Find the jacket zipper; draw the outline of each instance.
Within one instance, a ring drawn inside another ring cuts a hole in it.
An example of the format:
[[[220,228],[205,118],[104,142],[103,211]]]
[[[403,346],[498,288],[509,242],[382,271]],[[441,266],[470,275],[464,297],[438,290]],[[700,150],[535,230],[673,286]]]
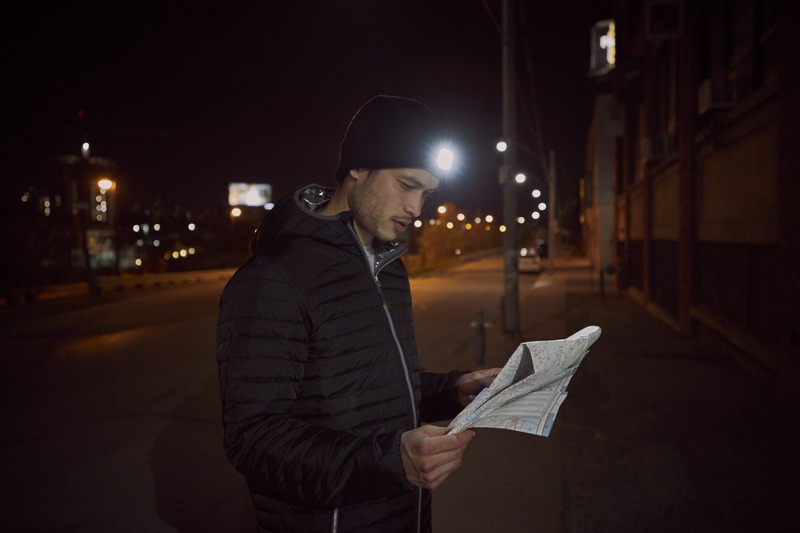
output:
[[[412,384],[404,353],[382,290],[382,286],[378,277],[380,270],[394,259],[384,262],[381,264],[371,265],[368,257],[365,252],[360,240],[350,224],[346,224],[352,235],[354,237],[364,259],[372,274],[389,326],[399,354],[409,395],[413,425],[414,430],[418,427],[418,422]],[[421,517],[422,487],[417,487],[416,524],[416,529],[417,533],[421,532]],[[338,518],[335,513],[334,519]]]
[[[331,529],[331,533],[337,533],[338,531],[338,513],[339,509],[335,508],[333,512],[332,518]]]

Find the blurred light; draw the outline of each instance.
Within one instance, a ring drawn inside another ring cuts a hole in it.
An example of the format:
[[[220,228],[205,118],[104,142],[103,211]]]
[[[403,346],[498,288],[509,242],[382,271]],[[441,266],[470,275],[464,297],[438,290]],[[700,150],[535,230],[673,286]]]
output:
[[[102,221],[103,220],[103,216],[98,214],[96,217],[97,222],[98,221]]]
[[[485,225],[485,231],[491,231],[491,225],[487,225],[489,224]]]
[[[110,179],[104,178],[105,179],[100,179],[98,182],[98,186],[102,191],[110,189],[114,186],[114,182]]]
[[[97,195],[95,198],[96,202],[101,202],[103,199],[102,195]]]
[[[163,257],[164,257],[165,260],[168,260],[170,257],[170,253],[168,252],[166,252]]]
[[[520,225],[521,224],[525,222],[525,218],[521,216],[520,215],[517,219],[517,221]]]
[[[542,194],[540,190],[538,189],[534,189],[532,192],[532,196],[535,198],[539,198],[541,195]]]
[[[180,256],[182,257],[186,257],[188,253],[186,249],[181,249],[179,253]]]
[[[465,226],[466,231],[467,230],[471,230],[472,229],[472,225],[471,223],[467,223]]]
[[[453,222],[449,221],[451,222],[447,222],[447,225],[446,225],[448,229],[453,229],[454,225]]]
[[[22,202],[27,202],[29,199],[30,198],[29,193],[27,193],[27,192],[23,194],[21,198]]]
[[[474,220],[475,224],[479,224],[481,223],[481,219],[480,217],[476,217]]]
[[[504,141],[499,141],[496,145],[496,147],[497,151],[501,152],[505,152],[507,150],[508,146],[506,142]]]
[[[429,223],[430,225],[434,225],[436,223],[435,219],[429,219]]]
[[[505,225],[501,225],[500,227],[499,225],[499,231],[502,233],[506,231],[506,227]]]
[[[524,173],[518,173],[515,177],[515,181],[520,184],[524,183],[526,181],[526,177]]]
[[[136,258],[134,262],[136,266],[140,266],[142,265],[142,261],[141,258]]]
[[[457,248],[456,250],[455,248],[455,255],[461,255],[461,250]]]
[[[175,251],[172,252],[172,257],[176,259],[180,256],[179,252]]]
[[[272,202],[268,202],[264,204],[264,209],[267,210],[271,210],[274,208],[275,204]]]
[[[161,227],[159,223],[155,223],[153,226],[154,231],[159,231]]]
[[[134,224],[132,229],[133,229],[134,232],[139,232],[140,230],[140,226],[138,224]]]
[[[493,217],[492,215],[488,215],[485,217],[485,221],[488,223],[494,222],[493,221]]]
[[[51,205],[49,200],[45,200],[43,203],[44,206],[46,207],[50,207],[50,205]]]
[[[443,205],[442,205],[438,207],[437,211],[441,214],[445,214],[447,210],[445,206]]]
[[[104,213],[107,212],[107,206],[101,204],[98,209],[100,211]]]
[[[231,209],[231,216],[235,217],[239,217],[242,213],[242,211],[239,207],[235,207]]]
[[[438,168],[445,171],[449,171],[452,167],[454,160],[454,156],[453,152],[449,149],[444,147],[439,149],[436,159],[436,164]]]
[[[543,202],[542,202],[538,204],[538,209],[543,211],[544,210],[546,209],[546,204]]]
[[[153,246],[157,247],[160,246],[160,241],[159,239],[155,239],[154,241],[153,239]]]
[[[142,225],[142,231],[146,236],[149,232],[149,225],[145,223],[143,224]]]
[[[44,210],[44,214],[45,216],[49,216],[51,212],[51,209],[48,207],[47,206]]]
[[[88,158],[89,157],[90,145],[88,142],[83,142],[81,148],[82,156],[86,158]]]
[[[194,231],[196,227],[197,226],[193,223],[189,223],[188,226],[188,230],[190,231]]]
[[[422,221],[418,219],[414,221],[414,227],[418,228],[422,227]]]
[[[457,220],[461,221],[465,220],[466,217],[465,216],[463,213],[459,213],[457,216]]]
[[[533,212],[531,216],[532,216],[533,219],[539,219],[540,217],[540,213],[538,211],[534,211],[536,212]]]
[[[441,220],[437,219],[435,222],[435,225],[440,226],[441,224]]]
[[[190,247],[188,250],[188,252],[190,255],[194,255],[196,253],[196,249],[194,247]]]
[[[528,252],[527,248],[522,248],[520,251],[520,255],[524,257],[527,256]]]
[[[144,242],[142,239],[138,239],[137,241],[137,245],[139,246],[143,246]]]

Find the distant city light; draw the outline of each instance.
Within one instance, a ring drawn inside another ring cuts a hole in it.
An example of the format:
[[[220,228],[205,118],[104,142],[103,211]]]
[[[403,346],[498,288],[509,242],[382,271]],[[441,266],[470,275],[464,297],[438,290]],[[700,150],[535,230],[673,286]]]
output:
[[[49,216],[51,212],[51,209],[48,207],[47,206],[44,210],[44,214],[45,216]]]
[[[467,230],[471,230],[472,229],[472,225],[471,223],[467,223],[465,226],[466,231]]]
[[[501,225],[500,227],[499,225],[499,230],[501,233],[505,232],[507,228],[506,227],[505,225]]]
[[[519,184],[521,184],[525,182],[526,181],[526,177],[524,173],[517,173],[515,177],[515,181]]]
[[[188,250],[188,252],[190,255],[194,255],[196,253],[196,249],[194,247],[190,247]]]
[[[531,214],[531,215],[533,219],[539,219],[540,217],[540,213],[537,211],[536,211]]]
[[[429,223],[430,225],[434,225],[436,223],[435,219],[429,219]]]
[[[496,148],[498,152],[504,152],[507,150],[508,146],[506,142],[504,141],[500,141],[496,144]]]
[[[161,227],[162,226],[158,223],[155,223],[153,226],[154,231],[159,231]]]
[[[535,198],[539,198],[541,195],[542,194],[540,190],[538,189],[534,189],[532,192],[532,196]]]
[[[485,225],[485,231],[491,231],[491,225],[487,225],[489,224]]]
[[[105,178],[98,180],[98,187],[102,190],[100,191],[105,191],[112,188],[114,184],[112,180]]]
[[[523,224],[525,222],[525,218],[521,216],[520,215],[517,219],[517,221],[519,224]]]
[[[142,259],[140,258],[136,258],[134,262],[136,266],[141,266],[142,264]]]
[[[193,223],[189,223],[188,226],[188,230],[190,231],[194,231],[196,229],[196,225]]]
[[[180,255],[178,251],[173,251],[172,253],[172,257],[176,259],[179,258]]]
[[[29,193],[27,193],[27,192],[23,194],[21,198],[22,202],[27,202],[29,199],[30,198]]]
[[[538,209],[542,211],[546,209],[546,204],[543,202],[542,202],[538,204]]]
[[[142,239],[138,239],[137,242],[137,246],[141,246],[140,247],[144,245],[144,241]]]
[[[153,246],[156,247],[160,246],[160,240],[158,239],[154,239],[153,242]]]
[[[238,207],[235,207],[231,209],[231,215],[234,217],[238,217],[242,214],[242,210]]]
[[[87,142],[83,142],[81,148],[82,155],[84,158],[88,158],[90,154],[90,144]]]
[[[491,215],[486,215],[485,220],[488,223],[492,223],[493,221],[493,216]]]
[[[476,224],[480,224],[481,223],[481,219],[480,217],[476,217],[474,220],[475,225]]]
[[[453,229],[454,225],[453,222],[449,221],[451,222],[447,222],[447,225],[446,225],[448,229]]]
[[[447,210],[445,206],[443,205],[442,205],[438,207],[437,211],[441,214],[445,214]]]
[[[456,250],[455,248],[455,255],[461,255],[461,250],[457,248]]]
[[[459,213],[457,216],[457,220],[461,221],[465,220],[466,216],[462,213]]]
[[[179,253],[180,256],[182,257],[186,257],[188,253],[186,249],[181,249]]]
[[[423,224],[421,220],[418,219],[414,221],[414,227],[418,228],[422,227],[422,223]]]
[[[275,204],[272,202],[268,202],[264,204],[264,209],[267,210],[271,210],[274,208]]]

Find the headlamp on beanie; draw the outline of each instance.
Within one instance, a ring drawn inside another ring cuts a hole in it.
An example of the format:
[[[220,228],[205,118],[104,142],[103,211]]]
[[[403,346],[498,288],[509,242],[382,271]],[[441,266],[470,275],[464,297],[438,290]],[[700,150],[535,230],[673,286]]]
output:
[[[454,158],[453,150],[443,142],[444,130],[436,116],[423,104],[413,99],[384,95],[374,97],[361,107],[351,121],[341,145],[339,165],[336,175],[337,181],[342,182],[350,170],[360,168],[378,169],[387,168],[421,168],[441,177],[453,168]]]

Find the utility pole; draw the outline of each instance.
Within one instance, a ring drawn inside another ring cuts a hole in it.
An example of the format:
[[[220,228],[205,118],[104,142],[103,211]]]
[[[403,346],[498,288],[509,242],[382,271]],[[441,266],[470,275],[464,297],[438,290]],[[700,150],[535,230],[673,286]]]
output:
[[[503,218],[506,229],[504,236],[504,296],[503,300],[504,332],[509,340],[516,341],[519,336],[519,306],[517,258],[518,251],[516,229],[517,225],[517,197],[516,184],[513,176],[516,171],[516,151],[517,147],[516,130],[516,110],[515,93],[516,89],[515,68],[515,41],[514,20],[515,4],[513,0],[502,0],[502,49],[503,137],[507,144],[503,159],[503,168],[501,174],[503,190]]]
[[[554,260],[556,252],[556,212],[556,167],[555,152],[551,149],[549,153],[548,178],[548,241],[547,245],[548,249],[548,255],[549,273],[553,275],[554,269]]]

